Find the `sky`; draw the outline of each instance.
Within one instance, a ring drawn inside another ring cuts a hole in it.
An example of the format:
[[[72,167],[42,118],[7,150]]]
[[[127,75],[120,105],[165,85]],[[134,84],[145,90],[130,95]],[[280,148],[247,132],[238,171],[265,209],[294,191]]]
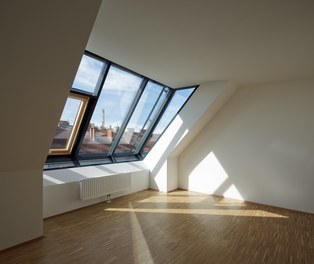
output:
[[[103,118],[103,108],[105,111],[105,127],[113,126],[120,126],[130,108],[142,81],[142,77],[136,75],[112,65],[109,71],[94,112],[91,121],[96,126],[101,126]],[[104,63],[88,56],[84,55],[81,62],[73,84],[74,88],[89,92],[92,94],[96,92],[95,88]],[[127,128],[134,128],[136,132],[142,127],[162,90],[163,86],[157,84],[149,81],[132,116]],[[165,113],[157,127],[155,133],[161,133],[184,103],[194,89],[186,89],[184,90],[178,90],[175,94]],[[80,103],[78,99],[68,98],[60,120],[66,120],[73,124],[79,108]],[[156,106],[160,106],[166,94],[165,90]],[[158,111],[155,108],[154,114]]]
[[[71,124],[69,125],[73,125],[77,115],[79,108],[81,104],[81,100],[74,98],[68,97],[62,114],[60,120],[68,121]]]

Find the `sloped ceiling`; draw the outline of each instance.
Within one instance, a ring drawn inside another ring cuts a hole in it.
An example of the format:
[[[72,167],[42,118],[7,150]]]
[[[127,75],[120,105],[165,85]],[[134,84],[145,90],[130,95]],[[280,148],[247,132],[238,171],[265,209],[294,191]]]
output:
[[[261,1],[243,0],[209,0],[205,1],[199,0],[192,1],[172,0],[151,1],[143,0],[132,1],[114,0],[104,0],[98,15],[87,46],[88,50],[142,74],[164,83],[174,88],[216,80],[234,80],[243,84],[292,79],[314,75],[314,0],[265,0]]]
[[[17,4],[13,1],[4,1],[1,6],[0,13],[1,48],[2,52],[0,64],[1,72],[1,90],[0,117],[1,122],[0,139],[0,171],[11,171],[41,169],[46,158],[61,113],[87,42],[92,27],[100,5],[100,0],[90,3],[83,0],[76,0],[61,2],[50,2],[33,0],[31,1],[21,1]]]

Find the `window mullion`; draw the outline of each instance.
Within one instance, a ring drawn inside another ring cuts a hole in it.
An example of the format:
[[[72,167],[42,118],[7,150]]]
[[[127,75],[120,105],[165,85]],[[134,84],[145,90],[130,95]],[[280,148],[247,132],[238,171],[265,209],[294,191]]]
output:
[[[148,82],[148,78],[144,78],[136,95],[124,120],[122,123],[120,128],[114,140],[108,153],[109,156],[112,156],[115,151],[120,140],[123,135],[124,131],[125,130],[130,119],[137,105],[146,86]]]
[[[76,141],[74,145],[72,153],[72,157],[75,158],[77,157],[79,152],[80,146],[83,141],[91,119],[95,108],[97,103],[102,89],[107,76],[110,68],[111,64],[110,62],[106,62],[104,67],[102,71],[102,76],[100,84],[97,95],[96,97],[90,97],[89,103],[85,112],[80,129],[78,133]]]
[[[149,126],[142,139],[134,153],[138,155],[142,149],[149,136],[152,132],[154,128],[155,128],[163,113],[167,107],[174,93],[174,90],[170,89],[164,101],[159,110],[156,114],[154,118]],[[164,88],[165,90],[165,87]]]
[[[148,116],[140,130],[140,132],[137,136],[135,142],[134,140],[133,146],[133,148],[135,144],[138,144],[138,140],[140,137],[142,133],[142,130],[143,132],[146,125],[151,117],[152,113],[154,112],[155,108],[157,105],[163,93],[164,89],[161,89],[161,90],[156,101],[153,106]]]
[[[190,87],[175,90],[107,60],[91,52],[85,51],[70,91],[70,97],[79,97],[83,100],[73,124],[72,109],[79,106],[71,101],[71,106],[64,107],[65,114],[60,117],[60,121],[66,118],[71,125],[66,126],[66,122],[59,122],[61,128],[57,131],[46,161],[47,169],[86,166],[96,164],[103,164],[142,159],[148,152],[167,128],[174,113],[172,101],[181,103],[183,99],[187,99],[187,94],[183,92],[177,95],[177,90],[186,89]],[[104,114],[102,126],[100,128],[100,109],[103,105],[109,112],[109,128],[104,125]],[[72,129],[65,148],[60,149],[56,148],[62,145],[72,126]],[[121,112],[114,112],[120,101]],[[124,99],[130,98],[122,104],[119,98]],[[95,130],[89,131],[89,127],[94,125]],[[158,85],[157,91],[150,83]],[[112,125],[116,119],[117,125]],[[113,85],[110,81],[116,81]]]

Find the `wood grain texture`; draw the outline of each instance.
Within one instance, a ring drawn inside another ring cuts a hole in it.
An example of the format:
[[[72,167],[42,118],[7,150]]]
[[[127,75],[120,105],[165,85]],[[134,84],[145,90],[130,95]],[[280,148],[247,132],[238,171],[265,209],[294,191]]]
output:
[[[149,190],[114,199],[111,203],[102,203],[44,220],[44,238],[5,251],[0,254],[0,263],[12,264],[21,263],[93,263],[190,263],[294,263],[310,264],[314,263],[314,215],[278,208],[192,192],[178,190],[165,194]]]

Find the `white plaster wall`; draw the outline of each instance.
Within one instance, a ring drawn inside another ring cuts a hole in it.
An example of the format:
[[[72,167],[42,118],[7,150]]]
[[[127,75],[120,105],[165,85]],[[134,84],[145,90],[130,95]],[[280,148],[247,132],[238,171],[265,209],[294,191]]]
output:
[[[167,159],[167,176],[168,174],[167,181],[167,187],[168,191],[173,190],[178,188],[178,161],[177,157],[175,157],[169,156]]]
[[[237,198],[260,203],[310,212],[314,213],[314,194],[313,190],[314,182],[314,123],[313,119],[314,107],[314,79],[288,81],[240,88],[231,99],[185,149],[179,157],[179,187],[191,190]]]
[[[186,104],[179,114],[168,127],[162,136],[157,142],[144,160],[145,163],[151,172],[150,177],[150,188],[165,192],[177,189],[178,185],[178,179],[176,171],[177,163],[175,159],[181,152],[184,148],[210,119],[211,119],[221,106],[227,101],[237,88],[234,83],[226,81],[217,81],[200,85]],[[172,160],[167,161],[168,158]]]
[[[122,173],[131,173],[131,188],[124,191],[111,194],[112,199],[125,195],[147,189],[149,188],[149,172],[144,163],[140,161],[138,162],[134,162],[117,164],[113,164],[67,169],[44,171],[43,180],[44,178],[43,202],[44,217],[48,217],[73,210],[86,206],[104,201],[105,201],[105,197],[94,199],[84,201],[80,200],[80,190],[79,181],[88,178],[106,176]]]
[[[1,125],[0,134],[0,202],[1,215],[0,220],[0,250],[37,237],[41,236],[43,231],[42,218],[43,214],[42,201],[42,169],[58,123],[61,113],[83,53],[100,4],[100,0],[89,2],[80,0],[64,1],[2,1],[0,10],[1,54],[0,66],[1,76],[1,93],[0,114]]]
[[[42,170],[24,170],[22,171],[14,171],[0,172],[0,177],[1,181],[0,188],[0,206],[1,210],[0,225],[1,229],[0,242],[0,249],[3,249],[9,246],[17,244],[41,236],[43,231],[42,214]]]

